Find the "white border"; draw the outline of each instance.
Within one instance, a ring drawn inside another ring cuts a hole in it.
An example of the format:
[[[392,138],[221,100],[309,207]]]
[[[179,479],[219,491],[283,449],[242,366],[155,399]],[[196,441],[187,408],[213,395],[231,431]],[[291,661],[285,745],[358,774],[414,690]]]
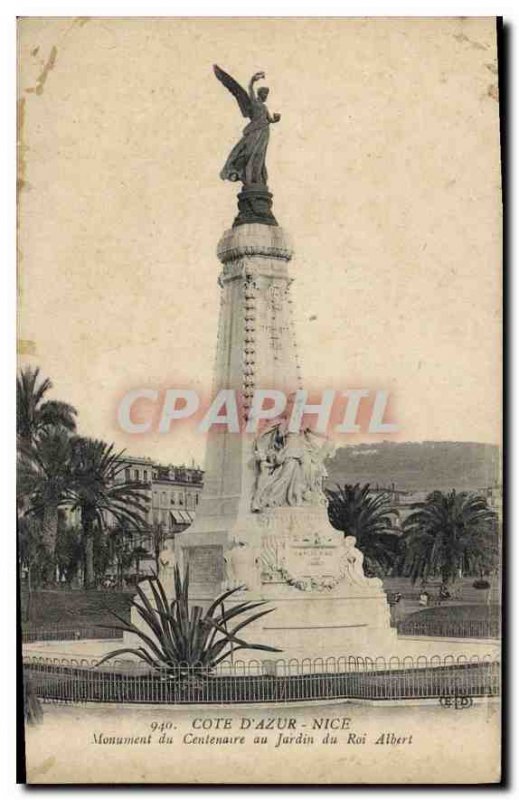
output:
[[[15,627],[13,623],[15,603],[15,539],[14,535],[15,507],[14,463],[15,371],[15,226],[16,212],[14,195],[16,124],[15,116],[16,70],[15,17],[20,16],[490,16],[502,15],[511,29],[511,40],[515,39],[515,25],[519,17],[518,4],[509,0],[500,3],[438,0],[434,2],[410,0],[390,3],[373,0],[338,2],[300,0],[296,3],[268,0],[257,3],[191,0],[188,4],[163,0],[134,1],[93,0],[89,2],[21,0],[3,0],[0,9],[0,94],[1,101],[0,156],[2,166],[0,186],[0,251],[2,258],[0,273],[0,373],[2,377],[0,427],[0,525],[1,545],[0,602],[2,630],[0,667],[1,671],[0,778],[1,796],[7,798],[20,795],[21,787],[15,787]],[[509,521],[508,539],[510,598],[509,620],[518,619],[517,592],[511,589],[519,574],[518,547],[512,545],[517,531],[515,513]],[[508,112],[509,149],[513,145],[511,132],[516,130],[517,84],[516,58],[512,52],[509,65],[510,105]],[[508,342],[516,369],[510,383],[510,412],[518,390],[519,325],[513,324]],[[510,280],[509,315],[512,322],[517,313],[518,282]],[[517,206],[510,209],[509,238],[519,224]],[[516,472],[508,487],[509,498],[519,496],[519,479]],[[517,168],[510,157],[509,196],[516,184]],[[510,457],[517,454],[518,434],[515,426],[508,431],[513,445]],[[515,785],[513,765],[519,752],[513,742],[510,755],[511,777]],[[514,666],[510,670],[511,680],[515,671],[517,647],[509,645],[509,655]],[[509,273],[515,268],[512,244],[510,240]],[[364,793],[344,786],[349,796],[358,797]],[[514,693],[513,716],[517,720],[517,693]],[[191,796],[194,792],[173,789],[177,795]],[[455,794],[455,790],[439,789],[444,797]],[[58,792],[62,798],[75,790],[71,789]],[[511,633],[515,644],[517,627],[515,622]],[[402,790],[396,788],[383,791],[395,795]],[[100,797],[109,791],[92,789]],[[279,793],[265,787],[271,797]],[[320,795],[324,789],[311,792]]]

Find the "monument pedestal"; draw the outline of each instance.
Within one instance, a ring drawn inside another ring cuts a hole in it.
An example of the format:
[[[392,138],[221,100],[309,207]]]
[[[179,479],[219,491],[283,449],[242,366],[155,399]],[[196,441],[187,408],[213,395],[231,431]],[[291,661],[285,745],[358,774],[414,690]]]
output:
[[[207,444],[204,487],[194,524],[175,538],[174,551],[165,554],[162,578],[169,590],[173,562],[190,566],[190,601],[205,606],[225,589],[244,586],[227,604],[256,599],[265,600],[273,611],[242,631],[245,639],[281,648],[280,659],[367,655],[390,655],[397,634],[390,626],[389,608],[380,580],[365,577],[362,564],[363,556],[355,546],[355,539],[335,530],[329,523],[322,486],[327,441],[306,430],[292,433],[282,417],[257,434],[211,432]],[[255,388],[283,390],[287,395],[302,387],[291,314],[290,279],[287,266],[293,253],[284,231],[276,225],[240,224],[224,234],[217,250],[223,268],[219,279],[221,302],[213,393],[223,388],[235,390],[242,397],[242,419],[247,420]],[[265,654],[254,650],[238,652],[241,659],[262,659]]]
[[[390,626],[389,606],[379,578],[365,578],[362,565],[363,556],[355,546],[355,539],[333,529],[328,521],[325,507],[302,507],[278,508],[237,518],[226,530],[184,532],[177,539],[177,558],[190,565],[190,594],[193,602],[205,606],[222,590],[244,586],[231,602],[247,600],[264,600],[273,611],[246,629],[245,639],[281,648],[280,658],[291,659],[392,655],[397,633]],[[240,651],[238,657],[245,660],[262,658],[262,654],[254,651]]]

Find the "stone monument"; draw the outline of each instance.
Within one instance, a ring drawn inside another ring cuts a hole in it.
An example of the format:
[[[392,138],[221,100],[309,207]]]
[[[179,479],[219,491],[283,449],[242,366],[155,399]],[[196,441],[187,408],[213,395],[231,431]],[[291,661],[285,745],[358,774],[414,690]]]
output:
[[[364,576],[362,554],[356,547],[355,539],[334,529],[329,522],[322,484],[326,474],[324,462],[334,449],[326,438],[307,428],[294,432],[288,426],[290,409],[255,433],[233,433],[216,429],[208,435],[204,486],[194,525],[175,537],[175,553],[163,552],[161,577],[170,584],[171,563],[189,564],[191,600],[203,605],[227,588],[242,587],[235,600],[264,599],[276,610],[247,629],[251,639],[283,649],[282,658],[308,658],[390,653],[396,634],[390,626],[389,608],[380,580]],[[265,74],[257,72],[251,79],[248,92],[216,65],[216,77],[236,96],[242,114],[251,120],[221,170],[222,179],[243,182],[238,198],[238,214],[231,229],[224,232],[216,251],[222,267],[219,279],[221,299],[213,390],[232,389],[240,393],[242,418],[248,420],[254,389],[279,389],[289,396],[302,386],[292,318],[291,281],[288,266],[293,254],[289,238],[273,216],[265,162],[270,125],[280,120],[279,114],[271,115],[266,106],[267,88],[254,89]]]

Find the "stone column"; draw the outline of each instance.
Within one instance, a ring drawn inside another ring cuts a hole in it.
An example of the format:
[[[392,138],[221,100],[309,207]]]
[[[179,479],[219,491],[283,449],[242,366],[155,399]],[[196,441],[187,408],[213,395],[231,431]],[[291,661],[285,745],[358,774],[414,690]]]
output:
[[[248,639],[281,648],[283,659],[357,655],[385,655],[393,653],[396,632],[390,628],[389,609],[381,581],[364,577],[361,553],[355,548],[355,540],[334,529],[328,519],[325,497],[314,475],[319,474],[319,447],[309,444],[306,432],[291,433],[292,440],[277,427],[283,453],[279,462],[274,461],[279,451],[271,448],[262,491],[255,495],[258,471],[254,448],[254,434],[211,432],[207,442],[204,486],[194,525],[175,537],[176,561],[190,566],[190,600],[205,606],[226,588],[247,587],[228,602],[263,599],[273,611],[246,630]],[[214,375],[213,397],[219,389],[233,389],[242,397],[242,422],[246,419],[255,389],[280,389],[288,395],[301,386],[291,310],[289,262],[293,253],[285,232],[276,225],[254,223],[237,225],[223,235],[217,250],[223,268],[219,277],[221,303]],[[243,652],[240,657],[257,657],[257,651]],[[284,494],[285,478],[286,484],[298,490]]]
[[[217,253],[223,267],[218,280],[221,290],[221,300],[214,372],[213,397],[219,389],[234,389],[241,400],[241,424],[245,420],[255,388],[281,389],[288,394],[300,387],[301,381],[293,326],[288,263],[292,256],[292,249],[286,234],[279,226],[254,223],[240,225],[225,232],[218,245]],[[218,583],[225,583],[224,553],[241,537],[245,528],[250,528],[251,504],[255,475],[251,436],[226,430],[211,432],[207,441],[204,485],[194,525],[177,537],[177,557],[183,561],[189,555],[193,587],[208,596],[214,592]]]

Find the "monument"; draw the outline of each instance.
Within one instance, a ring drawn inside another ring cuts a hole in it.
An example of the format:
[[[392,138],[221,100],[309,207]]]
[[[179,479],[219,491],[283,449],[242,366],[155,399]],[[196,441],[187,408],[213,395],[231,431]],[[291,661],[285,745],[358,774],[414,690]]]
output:
[[[173,563],[190,566],[190,598],[202,606],[227,588],[242,587],[235,602],[245,599],[264,599],[275,609],[248,631],[254,640],[281,648],[284,659],[389,654],[397,633],[390,627],[388,603],[380,580],[364,576],[363,559],[354,538],[334,529],[329,522],[322,484],[326,473],[324,462],[334,449],[325,437],[305,427],[293,432],[288,426],[290,408],[254,433],[213,430],[209,435],[206,449],[205,482],[194,524],[176,538],[161,556],[161,579],[170,586]],[[223,234],[216,251],[222,267],[218,280],[221,296],[213,390],[232,389],[240,394],[242,421],[249,419],[254,389],[277,389],[291,397],[302,385],[292,318],[291,281],[288,266],[293,254],[289,238],[273,216],[266,164],[270,125],[280,121],[280,114],[271,115],[265,103],[269,89],[255,85],[266,76],[259,71],[250,80],[248,92],[218,66],[213,67],[217,78],[235,96],[242,114],[250,120],[222,168],[221,178],[243,184],[238,197],[238,214],[231,228]]]

